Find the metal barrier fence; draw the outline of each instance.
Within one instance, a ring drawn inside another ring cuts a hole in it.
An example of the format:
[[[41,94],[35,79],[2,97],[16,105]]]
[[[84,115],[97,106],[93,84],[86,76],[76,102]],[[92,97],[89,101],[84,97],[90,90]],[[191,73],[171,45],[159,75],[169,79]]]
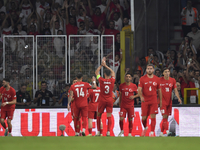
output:
[[[95,71],[100,64],[100,36],[98,35],[70,35],[69,38],[69,46],[68,50],[69,60],[69,72],[68,70],[69,76],[69,80],[70,82],[75,78],[77,73],[81,72],[83,75],[83,81],[88,82],[90,82],[91,77],[94,76],[95,76]]]
[[[32,98],[33,98],[34,88],[35,84],[34,77],[34,71],[35,73],[34,66],[34,36],[32,35],[7,35],[3,37],[3,78],[10,78],[10,84],[17,92],[20,88],[20,84],[25,83],[27,86],[27,90]]]
[[[62,89],[63,89],[65,84],[67,81],[67,36],[65,35],[37,35],[36,38],[36,90],[40,89],[41,83],[41,81],[46,81],[47,83],[47,89],[52,92],[55,97],[58,98]]]
[[[115,70],[115,51],[115,43],[114,36],[98,35],[70,35],[68,42],[69,50],[67,51],[67,35],[38,35],[35,37],[32,35],[21,36],[7,35],[3,37],[3,54],[1,51],[0,55],[3,55],[2,66],[2,77],[11,77],[11,85],[17,92],[19,89],[21,84],[24,83],[27,85],[27,90],[30,94],[32,99],[34,98],[35,91],[41,88],[41,81],[46,81],[48,90],[49,90],[58,98],[62,89],[64,88],[64,83],[70,83],[77,73],[79,72],[83,73],[83,81],[90,82],[91,77],[95,75],[95,71],[100,64],[103,57],[107,57],[107,63],[111,68]],[[103,68],[100,73],[103,75]]]

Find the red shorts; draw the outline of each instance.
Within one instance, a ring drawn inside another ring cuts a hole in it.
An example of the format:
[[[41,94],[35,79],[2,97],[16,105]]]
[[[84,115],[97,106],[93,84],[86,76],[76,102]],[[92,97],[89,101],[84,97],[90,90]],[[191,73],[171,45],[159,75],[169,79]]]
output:
[[[158,114],[158,104],[157,103],[151,104],[153,103],[142,102],[141,107],[141,116],[149,116],[151,114]]]
[[[104,102],[100,101],[98,107],[97,111],[98,110],[97,112],[102,113],[103,113],[105,108],[106,108],[106,112],[108,113],[112,113],[113,109],[113,101],[108,101],[106,102],[102,101]]]
[[[74,106],[74,117],[79,117],[80,119],[81,115],[83,117],[87,117],[88,115],[88,106],[80,107],[79,107]]]
[[[133,118],[134,116],[134,106],[127,108],[122,108],[124,107],[120,108],[120,117],[126,118],[124,117],[126,117],[126,113],[128,113],[128,118]]]
[[[88,118],[91,119],[97,119],[97,111],[88,111]]]
[[[162,115],[169,115],[167,116],[171,115],[172,109],[172,105],[162,105],[161,109],[160,110]]]
[[[6,116],[7,118],[12,120],[13,119],[13,115],[15,110],[14,108],[12,109],[1,109],[0,112],[0,118],[5,119],[6,119]]]

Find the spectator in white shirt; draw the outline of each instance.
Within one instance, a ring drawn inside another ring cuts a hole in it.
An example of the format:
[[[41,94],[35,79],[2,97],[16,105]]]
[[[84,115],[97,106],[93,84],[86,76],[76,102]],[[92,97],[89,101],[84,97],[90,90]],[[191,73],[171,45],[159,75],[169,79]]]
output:
[[[6,7],[4,5],[4,1],[2,0],[0,0],[0,12],[5,12],[6,14]]]
[[[22,24],[20,22],[17,26],[17,29],[19,30],[17,30],[20,36],[21,35],[27,35],[27,33],[26,32],[22,30]]]
[[[101,9],[101,13],[103,13],[106,8],[107,4],[106,5],[107,0],[101,0],[101,5],[96,6],[99,7]]]

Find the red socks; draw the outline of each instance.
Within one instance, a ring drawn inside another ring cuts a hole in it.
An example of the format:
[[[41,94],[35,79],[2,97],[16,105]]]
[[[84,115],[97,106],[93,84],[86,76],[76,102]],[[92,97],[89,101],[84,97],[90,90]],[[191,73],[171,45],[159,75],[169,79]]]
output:
[[[101,134],[100,124],[101,126],[101,120],[100,122],[101,117],[97,116],[97,130],[100,131]]]
[[[79,132],[78,131],[77,125],[78,121],[77,119],[79,118],[74,118],[74,124],[75,132]]]
[[[12,128],[9,129],[8,127],[8,132],[11,133],[12,129]]]
[[[87,123],[86,119],[88,119],[86,117],[82,117],[83,125],[82,125],[84,129],[86,129]],[[80,128],[82,127],[80,126],[79,124]]]
[[[119,123],[121,131],[123,130],[123,120],[120,120]]]
[[[151,118],[151,132],[154,132],[156,123],[156,118]]]
[[[147,124],[146,126],[147,123],[147,120],[142,120],[143,127],[146,128]]]
[[[161,130],[163,133],[164,130],[168,130],[168,127],[167,118],[163,118],[163,131]]]
[[[92,134],[92,128],[88,128],[89,135],[90,134]]]
[[[111,117],[107,117],[108,121],[107,131],[110,131],[111,125],[112,124]]]
[[[133,124],[132,121],[129,121],[129,133],[132,133]]]

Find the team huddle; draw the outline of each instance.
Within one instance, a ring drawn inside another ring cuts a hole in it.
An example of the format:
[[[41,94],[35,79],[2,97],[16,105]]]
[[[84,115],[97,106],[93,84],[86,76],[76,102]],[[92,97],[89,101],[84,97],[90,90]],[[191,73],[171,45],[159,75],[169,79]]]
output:
[[[164,68],[163,73],[164,76],[160,78],[154,75],[153,76],[154,68],[152,64],[148,64],[146,70],[147,74],[140,78],[138,87],[132,83],[132,76],[129,72],[125,74],[125,82],[119,85],[119,89],[120,93],[119,100],[120,109],[119,118],[119,124],[121,131],[118,136],[122,136],[124,133],[123,126],[126,115],[128,116],[129,126],[129,132],[128,136],[131,136],[133,125],[132,121],[134,117],[134,98],[140,97],[142,103],[141,106],[141,110],[142,122],[144,129],[141,136],[155,136],[156,114],[158,114],[158,106],[160,106],[160,110],[163,117],[163,121],[160,136],[164,136],[165,130],[168,136],[171,134],[168,129],[168,125],[167,121],[169,115],[171,115],[172,108],[172,104],[171,95],[173,89],[175,94],[178,98],[179,103],[182,103],[177,90],[176,83],[175,79],[170,77],[170,72],[168,68]],[[82,81],[82,74],[78,74],[76,79],[73,80],[73,84],[69,90],[68,109],[69,111],[71,106],[71,112],[74,123],[75,131],[75,135],[79,136],[81,132],[83,137],[85,134],[87,122],[87,116],[88,118],[88,129],[89,135],[87,136],[92,136],[92,120],[97,118],[97,132],[96,136],[102,136],[102,129],[101,116],[105,109],[107,114],[107,136],[110,136],[110,130],[112,123],[111,117],[113,109],[113,105],[112,92],[114,87],[115,79],[115,73],[112,69],[107,66],[105,62],[106,58],[103,58],[101,64],[95,72],[96,78],[92,76],[92,86],[88,83]],[[150,135],[147,135],[147,119],[149,115],[151,119],[151,130]],[[104,72],[104,78],[100,76],[99,72],[103,66],[105,67]],[[81,124],[80,120],[82,116],[82,131],[80,131]],[[99,87],[97,86],[96,79],[99,81]],[[87,102],[89,97],[89,103]]]

